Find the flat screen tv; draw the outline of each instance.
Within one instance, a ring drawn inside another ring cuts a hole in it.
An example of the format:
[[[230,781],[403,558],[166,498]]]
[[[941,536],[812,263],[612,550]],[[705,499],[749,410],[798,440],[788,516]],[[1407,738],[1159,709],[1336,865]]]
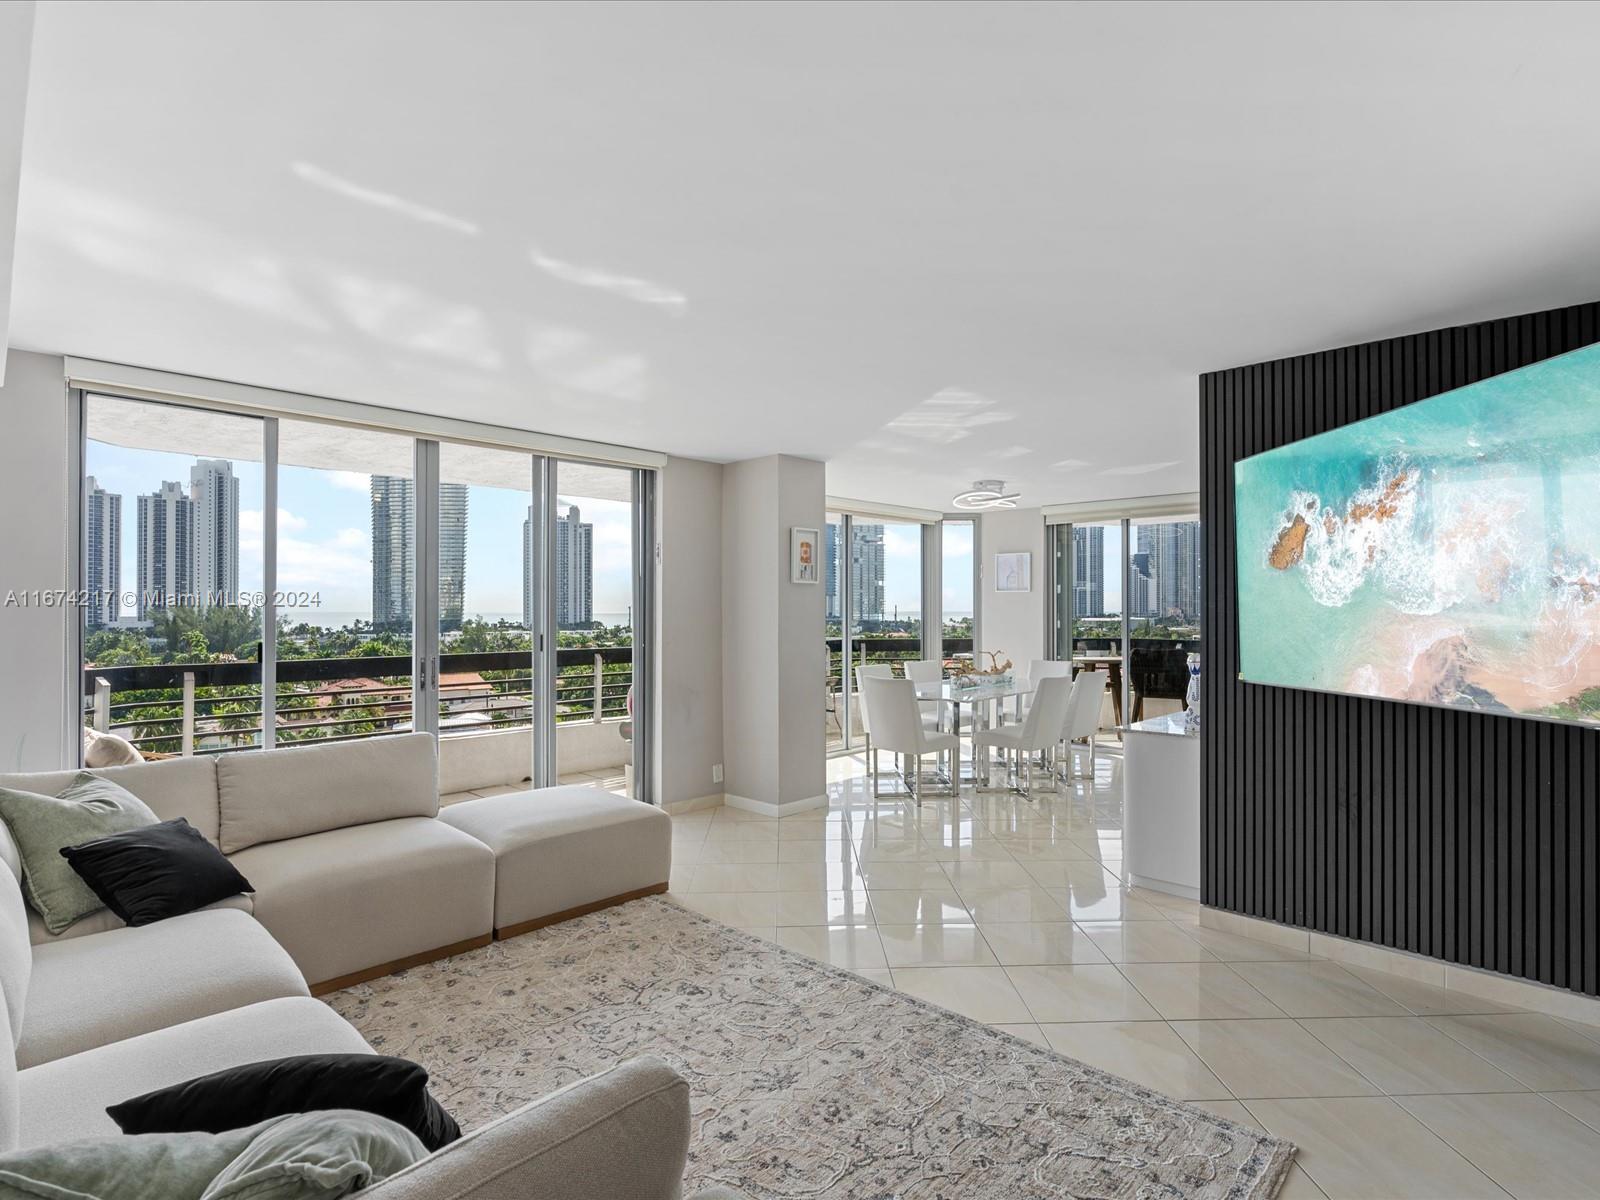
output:
[[[1600,724],[1600,346],[1593,346],[1515,370],[1240,461],[1235,468],[1240,673],[1245,681],[1561,721]]]

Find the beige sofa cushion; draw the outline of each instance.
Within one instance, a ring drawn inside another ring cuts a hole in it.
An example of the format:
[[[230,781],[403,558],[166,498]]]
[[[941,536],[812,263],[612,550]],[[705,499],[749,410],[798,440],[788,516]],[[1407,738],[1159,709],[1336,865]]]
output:
[[[487,844],[496,854],[495,926],[499,930],[667,882],[671,864],[671,818],[659,808],[595,788],[564,786],[462,801],[445,807],[438,818]]]
[[[252,846],[363,824],[407,817],[433,817],[438,811],[436,756],[432,735],[419,733],[324,745],[225,754],[216,759],[222,851],[231,854]]]
[[[111,780],[140,799],[163,821],[181,817],[215,844],[218,840],[218,809],[215,759],[208,755],[94,769],[89,773]],[[80,772],[66,771],[0,775],[0,786],[57,796]]]
[[[10,869],[0,866],[0,991],[11,1037],[8,1047],[14,1047],[20,1034],[31,977],[33,960],[28,931],[29,914],[19,883],[19,877]]]
[[[690,1134],[689,1084],[660,1059],[638,1058],[567,1086],[482,1127],[370,1189],[376,1200],[499,1200],[679,1200]]]
[[[0,1004],[0,1154],[18,1148],[20,1111],[19,1082],[15,1056],[11,1048],[14,1042],[5,1006]]]
[[[87,936],[125,927],[125,923],[108,909],[101,909],[82,918],[58,934],[52,933],[46,928],[41,917],[30,908],[27,913],[27,927],[30,940],[34,945],[43,945]],[[238,910],[248,914],[253,910],[252,897],[246,893],[224,898],[198,911]]]
[[[312,985],[487,934],[491,931],[495,870],[493,853],[479,841],[431,817],[411,817],[337,829],[300,838],[257,845],[231,856],[233,864],[256,886],[254,915],[289,953]]]
[[[80,1138],[120,1133],[105,1111],[106,1107],[147,1092],[233,1066],[293,1055],[325,1053],[363,1053],[371,1050],[356,1030],[320,1001],[296,997],[271,1000],[177,1025],[59,1059],[20,1072],[18,1079],[21,1107],[19,1148]]]
[[[144,1033],[265,1000],[310,994],[303,978],[290,957],[252,917],[233,909],[189,913],[137,928],[128,927],[36,947],[24,1027],[17,1049],[18,1066],[25,1068]]]

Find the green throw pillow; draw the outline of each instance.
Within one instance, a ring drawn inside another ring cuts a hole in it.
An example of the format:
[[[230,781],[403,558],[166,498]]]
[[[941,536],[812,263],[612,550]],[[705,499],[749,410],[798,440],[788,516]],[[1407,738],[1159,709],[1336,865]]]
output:
[[[426,1149],[410,1131],[392,1121],[363,1112],[336,1110],[279,1117],[242,1129],[216,1134],[196,1132],[115,1136],[84,1139],[0,1155],[0,1197],[45,1200],[333,1200],[372,1185],[427,1156]]]
[[[252,1143],[220,1172],[199,1200],[330,1200],[360,1191],[427,1157],[428,1152],[414,1133],[392,1120],[357,1110],[330,1110],[292,1115],[259,1125]]]
[[[158,823],[158,818],[142,801],[119,785],[87,772],[80,772],[57,797],[0,787],[0,817],[8,826],[22,859],[24,888],[28,899],[50,932],[57,935],[77,920],[105,906],[60,854],[61,849],[122,831]]]
[[[220,1172],[244,1152],[265,1124],[219,1134],[191,1133],[107,1136],[60,1143],[0,1155],[0,1197],[48,1200],[198,1200]]]

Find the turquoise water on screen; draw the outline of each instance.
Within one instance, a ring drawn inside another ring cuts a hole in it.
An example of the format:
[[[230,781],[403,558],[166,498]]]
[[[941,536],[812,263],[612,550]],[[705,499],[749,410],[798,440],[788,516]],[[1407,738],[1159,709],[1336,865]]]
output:
[[[1474,707],[1539,713],[1600,684],[1600,345],[1573,352],[1241,461],[1235,465],[1240,671],[1249,681]],[[1284,570],[1271,566],[1268,555],[1296,515],[1306,523],[1303,556]]]

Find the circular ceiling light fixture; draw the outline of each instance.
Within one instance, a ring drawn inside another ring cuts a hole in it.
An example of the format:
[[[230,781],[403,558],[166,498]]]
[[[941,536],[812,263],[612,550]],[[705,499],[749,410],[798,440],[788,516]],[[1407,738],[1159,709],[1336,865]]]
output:
[[[1013,492],[1008,494],[1004,492],[1004,482],[999,480],[976,480],[971,490],[959,493],[953,497],[952,504],[957,510],[977,510],[1014,509],[1020,493]]]

